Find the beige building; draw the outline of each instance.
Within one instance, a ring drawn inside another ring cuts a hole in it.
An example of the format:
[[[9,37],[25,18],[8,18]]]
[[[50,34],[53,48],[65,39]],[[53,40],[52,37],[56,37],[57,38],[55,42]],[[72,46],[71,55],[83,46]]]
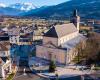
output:
[[[66,64],[70,63],[77,54],[78,52],[76,48],[75,48],[78,44],[82,42],[86,39],[83,35],[79,33],[79,16],[77,16],[72,19],[77,20],[76,23],[78,24],[74,25],[76,24],[72,24],[76,22],[75,21],[72,23],[64,24],[60,25],[53,26],[49,31],[45,33],[43,39],[43,43],[42,45],[38,45],[36,48],[36,55],[37,57],[49,60],[52,60],[50,59],[57,61],[55,62]]]
[[[0,41],[0,57],[3,57],[10,56],[10,42],[6,41]]]

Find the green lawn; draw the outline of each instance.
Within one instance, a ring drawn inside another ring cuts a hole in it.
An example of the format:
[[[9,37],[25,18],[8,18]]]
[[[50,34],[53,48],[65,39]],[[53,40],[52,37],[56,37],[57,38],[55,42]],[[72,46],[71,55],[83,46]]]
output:
[[[6,80],[12,80],[15,74],[13,73],[9,75]]]

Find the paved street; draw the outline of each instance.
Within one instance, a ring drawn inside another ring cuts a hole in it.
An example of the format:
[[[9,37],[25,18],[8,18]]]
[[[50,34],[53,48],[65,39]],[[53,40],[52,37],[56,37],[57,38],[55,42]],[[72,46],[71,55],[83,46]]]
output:
[[[14,79],[12,80],[44,80],[38,76],[34,74],[32,74],[32,73],[28,67],[24,69],[26,69],[25,73],[26,71],[26,75],[25,76],[23,71],[24,67],[20,67],[18,70],[18,71]]]
[[[18,70],[13,80],[45,80],[45,79],[41,78],[40,77],[32,73],[32,71],[30,70],[30,68],[28,67],[27,61],[20,61],[20,64],[19,64],[20,66],[19,66]],[[24,72],[25,71],[25,73]],[[24,62],[24,63],[23,62]],[[47,80],[47,79],[46,80]]]

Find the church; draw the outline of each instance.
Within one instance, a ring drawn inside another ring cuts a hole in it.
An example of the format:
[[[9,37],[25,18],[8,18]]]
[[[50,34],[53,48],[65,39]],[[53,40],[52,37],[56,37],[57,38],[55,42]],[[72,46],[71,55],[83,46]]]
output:
[[[83,42],[86,38],[81,34],[79,32],[80,18],[77,13],[77,10],[74,10],[73,14],[71,18],[70,23],[66,24],[56,25],[50,28],[50,30],[45,33],[43,37],[43,44],[41,45],[37,45],[36,48],[36,55],[37,57],[42,58],[48,60],[53,60],[58,63],[67,64],[68,64],[72,61],[75,56],[77,56],[78,51],[77,51],[76,47],[79,43]]]

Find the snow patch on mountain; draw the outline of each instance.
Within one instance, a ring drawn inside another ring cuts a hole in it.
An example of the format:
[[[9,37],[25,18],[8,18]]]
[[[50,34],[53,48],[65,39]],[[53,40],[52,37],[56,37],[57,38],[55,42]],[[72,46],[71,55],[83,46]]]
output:
[[[0,3],[0,7],[6,7],[6,5],[2,3]]]
[[[34,9],[38,8],[37,7],[31,3],[15,3],[17,4],[13,4],[8,7],[14,8],[19,10],[28,11]]]

